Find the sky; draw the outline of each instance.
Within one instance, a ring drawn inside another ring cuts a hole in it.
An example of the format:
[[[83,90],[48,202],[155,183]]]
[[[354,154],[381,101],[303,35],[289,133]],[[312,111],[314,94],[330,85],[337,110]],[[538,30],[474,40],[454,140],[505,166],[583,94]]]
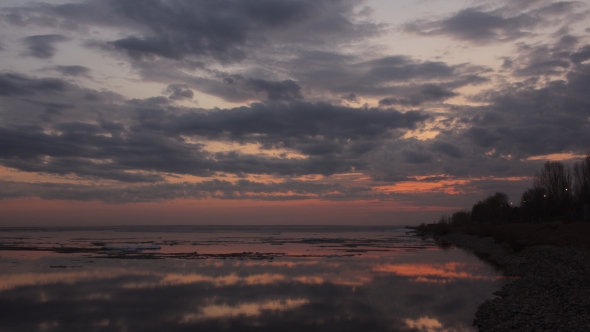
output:
[[[517,206],[522,192],[532,185],[532,176],[547,159],[572,165],[590,149],[590,1],[513,0],[495,1],[473,0],[122,0],[46,1],[0,0],[0,226],[164,224],[418,224],[466,208],[496,191],[504,191]]]

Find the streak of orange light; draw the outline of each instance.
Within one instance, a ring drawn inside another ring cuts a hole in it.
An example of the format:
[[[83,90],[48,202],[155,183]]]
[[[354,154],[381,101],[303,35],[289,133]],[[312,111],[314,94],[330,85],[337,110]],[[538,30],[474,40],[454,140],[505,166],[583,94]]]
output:
[[[470,183],[470,179],[455,179],[451,180],[442,180],[434,182],[418,182],[408,181],[400,182],[387,186],[380,186],[372,188],[375,191],[389,193],[423,193],[440,192],[448,194],[459,194],[464,192],[460,190],[458,190],[453,186],[466,185]]]

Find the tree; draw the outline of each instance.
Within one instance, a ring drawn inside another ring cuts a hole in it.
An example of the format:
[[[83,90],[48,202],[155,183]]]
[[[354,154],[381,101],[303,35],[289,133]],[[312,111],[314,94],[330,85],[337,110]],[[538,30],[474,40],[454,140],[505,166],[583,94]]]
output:
[[[545,210],[549,217],[564,216],[571,208],[573,200],[572,199],[572,192],[571,188],[572,184],[572,178],[568,167],[559,162],[555,162],[547,161],[543,166],[540,172],[536,172],[534,180],[534,190],[544,190],[546,197]]]
[[[473,206],[471,216],[473,221],[478,222],[497,222],[506,221],[511,218],[511,209],[508,197],[505,193],[497,192],[496,193],[479,202]]]
[[[544,210],[545,210],[546,193],[542,188],[536,188],[532,189],[529,189],[522,194],[520,205],[520,215],[523,221],[536,221],[541,219],[546,214]]]
[[[471,214],[470,212],[461,210],[454,213],[451,217],[451,221],[453,225],[461,225],[468,224],[471,220]]]
[[[586,157],[579,163],[577,161],[574,165],[574,189],[576,200],[582,204],[590,204],[590,153],[587,153]]]

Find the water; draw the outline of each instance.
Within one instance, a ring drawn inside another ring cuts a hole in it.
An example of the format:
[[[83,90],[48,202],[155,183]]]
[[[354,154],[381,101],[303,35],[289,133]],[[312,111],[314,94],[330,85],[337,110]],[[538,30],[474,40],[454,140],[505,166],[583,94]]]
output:
[[[0,331],[352,331],[474,331],[471,325],[477,306],[499,288],[502,280],[496,271],[476,257],[456,248],[442,248],[433,243],[391,227],[201,227],[172,226],[166,227],[25,228],[0,228]]]

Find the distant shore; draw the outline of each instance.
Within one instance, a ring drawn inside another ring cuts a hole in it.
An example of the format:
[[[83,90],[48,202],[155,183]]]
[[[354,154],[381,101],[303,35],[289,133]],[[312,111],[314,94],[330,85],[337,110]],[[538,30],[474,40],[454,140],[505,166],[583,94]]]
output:
[[[590,264],[590,251],[587,246],[590,239],[583,233],[590,228],[586,223],[549,223],[551,224],[522,225],[510,228],[490,227],[487,231],[496,238],[466,234],[459,231],[436,236],[439,239],[466,249],[500,267],[503,273],[509,280],[500,290],[494,293],[497,297],[481,304],[477,310],[474,325],[481,331],[590,331]],[[511,229],[513,234],[503,234]],[[585,241],[578,240],[585,237]]]

